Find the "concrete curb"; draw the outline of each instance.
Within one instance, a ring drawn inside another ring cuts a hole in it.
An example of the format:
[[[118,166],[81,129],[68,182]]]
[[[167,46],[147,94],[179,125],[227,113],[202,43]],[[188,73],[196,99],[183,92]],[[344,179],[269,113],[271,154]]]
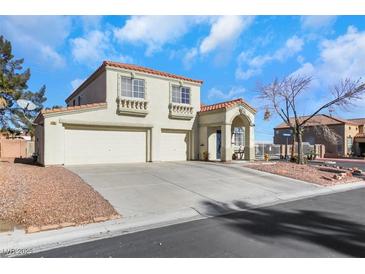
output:
[[[145,230],[163,227],[186,222],[224,215],[247,210],[254,208],[265,207],[288,202],[319,196],[342,192],[365,187],[363,180],[358,182],[328,187],[319,187],[318,189],[291,194],[279,195],[275,198],[258,200],[259,199],[247,200],[248,208],[239,208],[234,201],[224,204],[224,210],[219,212],[209,211],[204,207],[198,208],[187,208],[179,211],[164,214],[143,216],[126,219],[120,219],[74,227],[63,228],[63,229],[30,234],[26,234],[22,231],[17,231],[8,234],[4,233],[0,233],[0,257],[14,257],[24,255],[19,253],[21,251],[28,251],[35,253],[52,249],[62,247],[113,237]]]
[[[318,160],[317,161],[325,162],[326,161],[332,161],[337,162],[335,161],[343,162],[352,163],[356,163],[354,164],[359,163],[364,164],[365,162],[365,160],[363,159],[355,159],[339,158],[318,158],[315,160],[314,161]]]

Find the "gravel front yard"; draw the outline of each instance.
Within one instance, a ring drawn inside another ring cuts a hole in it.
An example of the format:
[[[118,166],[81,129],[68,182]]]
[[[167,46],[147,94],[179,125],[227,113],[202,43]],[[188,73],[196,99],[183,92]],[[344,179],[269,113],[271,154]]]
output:
[[[327,186],[353,182],[361,180],[360,178],[352,177],[351,175],[345,177],[341,179],[334,179],[333,177],[335,173],[324,171],[319,170],[320,167],[316,167],[308,165],[300,165],[292,163],[286,162],[262,162],[258,163],[254,163],[245,165],[245,166],[253,169],[271,173],[292,178],[313,183],[320,185]]]
[[[90,186],[75,174],[62,167],[41,167],[33,165],[4,162],[0,162],[0,222],[10,223],[22,226],[29,232],[35,232],[41,230],[53,229],[62,227],[102,221],[119,217],[119,215],[107,200],[106,200]]]

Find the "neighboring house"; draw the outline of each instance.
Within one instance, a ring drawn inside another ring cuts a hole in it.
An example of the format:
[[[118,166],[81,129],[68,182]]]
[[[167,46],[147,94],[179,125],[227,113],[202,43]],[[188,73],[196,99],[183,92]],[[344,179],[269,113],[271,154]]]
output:
[[[352,155],[359,156],[363,156],[365,153],[365,136],[364,132],[365,118],[357,119],[344,119],[322,114],[321,115],[317,115],[308,121],[304,129],[303,142],[307,142],[311,144],[321,144],[325,145],[326,157],[347,157]],[[282,123],[274,128],[274,144],[281,144],[292,143],[292,136],[290,128],[284,123]],[[325,136],[320,128],[320,125],[326,125],[337,137],[337,143],[330,142]],[[301,120],[307,117],[300,117]]]
[[[249,160],[254,159],[254,118],[256,111],[242,99],[211,105],[200,105],[200,89],[202,81],[134,65],[105,61],[102,65],[78,88],[66,99],[67,107],[53,110],[44,110],[36,117],[36,152],[40,163],[44,165],[66,164],[64,165],[164,161],[172,161],[204,159],[207,154],[211,160],[230,161],[235,150],[239,147],[244,148],[244,157]]]

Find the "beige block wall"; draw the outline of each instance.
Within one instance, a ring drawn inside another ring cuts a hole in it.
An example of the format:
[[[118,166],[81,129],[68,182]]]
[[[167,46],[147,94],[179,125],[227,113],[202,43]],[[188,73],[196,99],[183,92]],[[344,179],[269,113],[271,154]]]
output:
[[[0,139],[0,158],[27,158],[31,157],[34,151],[34,142],[21,139]]]

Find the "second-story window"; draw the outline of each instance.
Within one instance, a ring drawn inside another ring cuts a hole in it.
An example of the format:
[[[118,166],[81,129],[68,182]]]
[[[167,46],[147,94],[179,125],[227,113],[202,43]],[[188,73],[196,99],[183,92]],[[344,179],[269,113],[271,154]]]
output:
[[[173,85],[172,88],[172,102],[175,103],[190,104],[190,88],[181,86],[177,86]]]
[[[144,99],[145,97],[145,87],[144,80],[140,79],[134,79],[126,77],[121,77],[121,95],[127,97],[140,98]]]

